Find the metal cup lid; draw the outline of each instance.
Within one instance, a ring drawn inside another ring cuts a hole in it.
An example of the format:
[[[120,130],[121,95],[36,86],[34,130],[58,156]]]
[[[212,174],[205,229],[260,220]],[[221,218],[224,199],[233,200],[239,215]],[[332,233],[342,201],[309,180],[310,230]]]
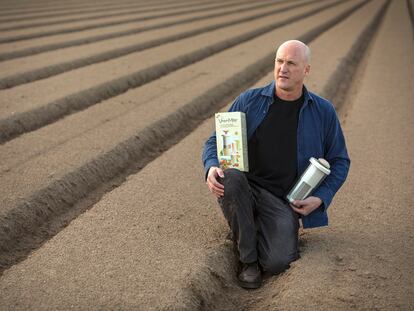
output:
[[[328,162],[324,159],[323,158],[319,158],[318,160],[313,157],[311,157],[310,160],[310,162],[314,165],[321,171],[325,174],[328,175],[330,174],[330,166]]]

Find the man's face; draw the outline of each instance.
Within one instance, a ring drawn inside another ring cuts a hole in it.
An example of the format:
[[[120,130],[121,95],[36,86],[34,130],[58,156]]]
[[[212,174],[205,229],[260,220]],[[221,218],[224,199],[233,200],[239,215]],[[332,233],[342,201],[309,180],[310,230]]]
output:
[[[287,45],[283,45],[278,49],[275,61],[274,75],[277,87],[285,91],[290,92],[301,91],[303,86],[303,82],[306,75],[308,75],[311,66],[307,64],[307,60],[306,55],[302,47],[298,46],[294,44],[289,44]]]

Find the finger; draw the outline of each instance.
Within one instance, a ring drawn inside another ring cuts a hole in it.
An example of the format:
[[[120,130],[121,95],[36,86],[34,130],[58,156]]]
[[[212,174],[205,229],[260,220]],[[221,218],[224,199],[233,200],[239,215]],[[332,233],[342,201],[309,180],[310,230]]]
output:
[[[208,187],[212,190],[211,191],[222,193],[224,193],[224,186],[219,183],[214,183],[216,184],[210,183],[208,183]]]
[[[214,183],[209,183],[208,186],[210,189],[217,191],[224,192],[224,186],[218,183],[212,184]]]
[[[221,196],[225,195],[224,194],[224,190],[222,189],[217,188],[213,188],[213,192],[220,195]]]
[[[224,196],[224,193],[223,193],[219,191],[214,191],[213,189],[212,194],[213,192],[214,196],[218,198]]]
[[[208,180],[212,186],[219,188],[224,189],[224,185],[220,183],[213,177],[209,178]]]
[[[296,208],[295,206],[291,206],[294,211],[302,215],[305,215],[305,211],[301,208]]]
[[[212,184],[216,187],[222,189],[224,189],[224,185],[215,180]]]
[[[304,201],[302,200],[295,200],[291,203],[296,207],[300,207],[304,205]]]
[[[301,205],[295,204],[295,200],[294,202],[290,203],[290,205],[292,208],[301,209],[304,207]]]
[[[219,168],[217,170],[218,177],[219,176],[222,178],[226,177],[224,175],[224,174],[223,170]]]
[[[218,198],[219,198],[224,196],[224,193],[218,192],[214,192],[214,195]]]

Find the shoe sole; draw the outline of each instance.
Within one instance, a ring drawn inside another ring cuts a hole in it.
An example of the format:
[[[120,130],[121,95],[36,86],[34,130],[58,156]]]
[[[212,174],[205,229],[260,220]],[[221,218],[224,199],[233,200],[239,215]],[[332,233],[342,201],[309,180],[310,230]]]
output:
[[[256,289],[260,287],[261,287],[262,283],[260,282],[245,282],[238,280],[238,283],[240,287],[247,289]]]

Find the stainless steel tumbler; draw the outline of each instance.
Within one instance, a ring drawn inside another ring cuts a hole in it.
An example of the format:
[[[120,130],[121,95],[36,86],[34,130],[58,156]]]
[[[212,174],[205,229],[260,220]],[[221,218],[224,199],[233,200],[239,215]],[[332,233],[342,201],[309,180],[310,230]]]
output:
[[[330,165],[326,160],[321,158],[318,160],[312,157],[310,159],[310,164],[298,180],[294,186],[290,191],[287,196],[288,201],[292,203],[293,201],[298,200],[302,200],[306,198],[324,179],[324,178],[330,174]]]

